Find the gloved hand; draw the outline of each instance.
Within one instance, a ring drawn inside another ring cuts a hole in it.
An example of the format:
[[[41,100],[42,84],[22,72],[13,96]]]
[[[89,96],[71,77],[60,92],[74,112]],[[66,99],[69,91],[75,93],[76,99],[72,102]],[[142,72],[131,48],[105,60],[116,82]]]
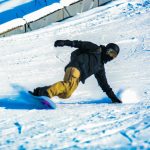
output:
[[[44,86],[46,87],[39,87],[35,88],[32,94],[35,96],[48,96],[49,98],[48,91],[47,93],[48,86]]]
[[[111,89],[110,91],[106,92],[107,96],[112,100],[112,103],[122,103],[122,101],[117,98],[117,97]]]
[[[122,103],[122,101],[117,98],[113,99],[111,99],[112,101],[112,103]]]
[[[60,46],[61,47],[65,45],[65,41],[63,40],[57,40],[56,42],[55,40],[54,46],[56,47]]]

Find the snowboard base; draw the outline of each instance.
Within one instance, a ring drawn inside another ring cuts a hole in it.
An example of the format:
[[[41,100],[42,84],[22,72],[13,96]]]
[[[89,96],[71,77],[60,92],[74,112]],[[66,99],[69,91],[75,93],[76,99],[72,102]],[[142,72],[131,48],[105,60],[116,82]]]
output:
[[[45,108],[52,109],[56,109],[56,105],[49,97],[45,96],[35,96],[31,94],[33,93],[29,91],[30,96],[32,97],[41,103]]]

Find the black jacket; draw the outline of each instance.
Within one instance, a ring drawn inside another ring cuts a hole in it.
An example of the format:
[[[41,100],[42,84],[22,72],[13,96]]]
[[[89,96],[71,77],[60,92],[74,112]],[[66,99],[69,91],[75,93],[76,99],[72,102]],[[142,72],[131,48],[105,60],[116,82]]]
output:
[[[65,45],[68,46],[74,47],[79,49],[72,52],[71,55],[71,59],[69,63],[65,68],[65,71],[67,67],[75,67],[79,70],[81,74],[80,80],[83,84],[87,78],[94,74],[96,79],[97,79],[99,85],[102,89],[108,96],[110,98],[114,101],[117,101],[118,99],[112,90],[112,89],[109,85],[106,78],[104,64],[102,58],[102,53],[104,46],[99,46],[91,42],[83,41],[72,41],[66,40]]]

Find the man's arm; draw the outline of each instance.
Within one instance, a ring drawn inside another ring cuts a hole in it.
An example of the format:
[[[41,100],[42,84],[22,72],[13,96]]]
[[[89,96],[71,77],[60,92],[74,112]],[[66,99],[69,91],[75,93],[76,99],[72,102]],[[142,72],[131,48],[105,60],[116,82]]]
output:
[[[98,49],[98,45],[95,44],[91,42],[85,41],[80,41],[76,40],[72,41],[68,40],[57,40],[54,45],[55,47],[60,46],[68,46],[77,48],[81,49],[79,50],[83,52],[86,51],[93,51],[97,49]]]
[[[112,89],[109,85],[107,81],[105,73],[105,69],[102,70],[104,71],[96,73],[95,76],[97,80],[100,87],[102,88],[103,92],[105,92],[110,99],[111,99],[113,103],[121,103],[121,102],[114,93]]]

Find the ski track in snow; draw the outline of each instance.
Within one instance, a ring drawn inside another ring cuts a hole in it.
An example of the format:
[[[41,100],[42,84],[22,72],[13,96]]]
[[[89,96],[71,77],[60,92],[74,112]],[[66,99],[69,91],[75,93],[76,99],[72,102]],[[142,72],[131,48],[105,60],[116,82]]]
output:
[[[61,23],[56,23],[53,25],[30,33],[3,38],[0,39],[0,52],[1,56],[0,63],[0,115],[0,149],[6,150],[11,149],[16,149],[20,150],[27,149],[117,149],[150,149],[150,117],[149,113],[150,105],[150,81],[149,77],[150,71],[150,52],[149,38],[150,33],[149,8],[150,8],[149,1],[131,0],[122,0],[112,2],[106,5],[76,16]],[[58,48],[53,47],[54,41],[58,39],[83,40],[89,40],[98,44],[106,44],[110,42],[115,42],[119,44],[121,51],[117,59],[106,65],[106,71],[108,80],[112,88],[116,91],[122,88],[132,88],[140,95],[140,102],[135,104],[106,104],[101,101],[105,96],[98,86],[94,77],[89,78],[85,85],[80,84],[77,90],[69,100],[60,100],[57,98],[52,99],[57,103],[57,110],[41,110],[30,108],[26,105],[27,98],[20,95],[10,86],[13,83],[21,85],[30,90],[38,86],[50,85],[62,79],[64,74],[63,68],[68,63],[70,54],[75,49],[66,47]],[[17,102],[22,106],[18,107]]]

